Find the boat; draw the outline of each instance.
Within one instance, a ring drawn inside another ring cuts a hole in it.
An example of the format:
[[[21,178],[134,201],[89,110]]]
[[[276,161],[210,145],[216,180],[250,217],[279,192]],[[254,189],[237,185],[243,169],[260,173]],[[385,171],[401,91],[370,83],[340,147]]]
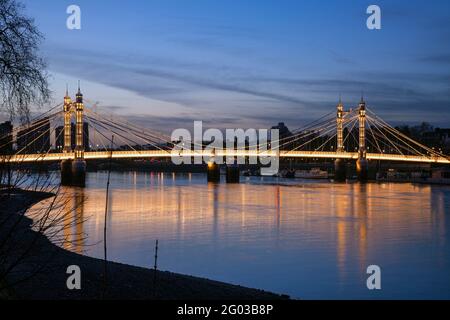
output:
[[[243,171],[242,175],[246,177],[248,177],[252,175],[251,171],[250,170],[247,170]]]
[[[413,180],[414,182],[419,183],[433,184],[442,185],[450,185],[450,170],[446,168],[439,168],[434,170],[433,170],[431,174],[431,177],[426,177],[421,179],[417,179]]]
[[[319,168],[313,168],[310,170],[296,170],[295,173],[295,178],[310,179],[328,179],[329,177],[328,172]]]
[[[290,169],[288,170],[284,170],[279,174],[278,175],[279,177],[288,178],[295,178],[295,170]]]

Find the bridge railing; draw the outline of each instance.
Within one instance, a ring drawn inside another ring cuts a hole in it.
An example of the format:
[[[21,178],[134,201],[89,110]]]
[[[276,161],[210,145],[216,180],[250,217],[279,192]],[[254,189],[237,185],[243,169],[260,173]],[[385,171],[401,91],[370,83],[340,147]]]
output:
[[[142,151],[95,151],[85,152],[84,156],[86,160],[97,159],[107,159],[111,157],[114,159],[153,158],[168,158],[174,155],[179,155],[191,157],[201,157],[205,156],[212,157],[240,156],[242,157],[269,156],[274,157],[278,156],[282,158],[307,158],[330,159],[358,159],[358,152],[338,152],[316,151],[276,151],[272,150],[259,152],[254,150],[233,150],[229,151],[225,150],[216,152],[208,151],[193,151],[181,152],[173,154],[170,150],[144,150]],[[47,161],[61,161],[75,158],[74,153],[47,153],[45,154],[21,154],[0,156],[0,163],[25,163]],[[379,153],[367,153],[367,160],[394,161],[425,163],[431,163],[450,164],[450,159],[442,156],[428,156],[406,155]]]

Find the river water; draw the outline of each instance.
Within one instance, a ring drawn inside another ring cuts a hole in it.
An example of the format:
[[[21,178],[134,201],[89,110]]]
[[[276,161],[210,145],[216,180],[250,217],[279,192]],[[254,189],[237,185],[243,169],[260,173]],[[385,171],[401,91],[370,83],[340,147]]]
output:
[[[450,187],[391,183],[358,183],[336,184],[323,181],[291,180],[279,178],[242,177],[240,184],[208,184],[204,174],[177,174],[127,172],[111,174],[110,207],[107,220],[109,260],[151,268],[154,264],[155,240],[159,240],[158,269],[193,275],[290,295],[294,298],[313,299],[393,299],[450,298]],[[68,249],[95,257],[103,258],[103,233],[107,172],[88,173],[86,189],[66,188],[62,191],[72,198],[71,206],[82,202],[73,213],[73,218],[79,222],[66,234],[74,240]],[[381,269],[381,290],[368,290],[366,284],[368,265],[378,265]]]

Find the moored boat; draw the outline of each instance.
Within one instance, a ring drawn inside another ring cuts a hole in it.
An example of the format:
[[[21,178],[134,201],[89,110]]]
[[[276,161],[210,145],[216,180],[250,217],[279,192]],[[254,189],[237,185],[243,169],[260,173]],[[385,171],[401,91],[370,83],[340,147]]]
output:
[[[312,179],[329,179],[328,172],[319,168],[313,168],[310,170],[299,170],[295,171],[295,178]]]

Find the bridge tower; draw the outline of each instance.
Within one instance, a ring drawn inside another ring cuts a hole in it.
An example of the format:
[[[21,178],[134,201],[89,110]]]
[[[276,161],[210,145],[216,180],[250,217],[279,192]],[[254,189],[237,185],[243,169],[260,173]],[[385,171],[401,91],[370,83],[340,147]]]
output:
[[[63,153],[67,154],[68,153],[72,153],[71,138],[71,123],[72,105],[72,101],[68,93],[68,89],[66,86],[66,94],[64,98],[63,113],[64,111],[64,140]],[[71,185],[72,177],[72,161],[69,159],[61,161],[61,181],[62,185]]]
[[[336,122],[337,132],[337,140],[336,153],[340,153],[344,152],[343,137],[343,130],[344,116],[345,114],[344,109],[344,105],[339,97],[339,102],[337,106]],[[335,181],[345,181],[346,177],[346,162],[342,159],[335,159]]]
[[[344,151],[343,140],[343,131],[344,111],[344,107],[340,97],[337,107],[337,116],[336,120],[337,122],[337,147],[336,151],[338,152],[342,152]]]
[[[358,109],[359,117],[358,115],[359,121],[359,140],[358,159],[356,163],[356,167],[359,180],[363,181],[367,180],[368,174],[368,164],[367,159],[366,142],[365,135],[366,113],[366,104],[362,96],[359,105]]]
[[[74,151],[75,153],[75,158],[72,164],[72,169],[73,179],[72,184],[83,187],[85,186],[86,164],[84,157],[83,132],[83,110],[84,112],[83,96],[80,89],[80,83],[78,86],[78,91],[76,95],[75,105],[76,123],[76,146]]]
[[[72,105],[72,101],[69,95],[68,94],[68,90],[66,87],[66,94],[64,98],[64,145],[63,152],[66,153],[70,153],[72,152],[71,141],[71,123]]]

